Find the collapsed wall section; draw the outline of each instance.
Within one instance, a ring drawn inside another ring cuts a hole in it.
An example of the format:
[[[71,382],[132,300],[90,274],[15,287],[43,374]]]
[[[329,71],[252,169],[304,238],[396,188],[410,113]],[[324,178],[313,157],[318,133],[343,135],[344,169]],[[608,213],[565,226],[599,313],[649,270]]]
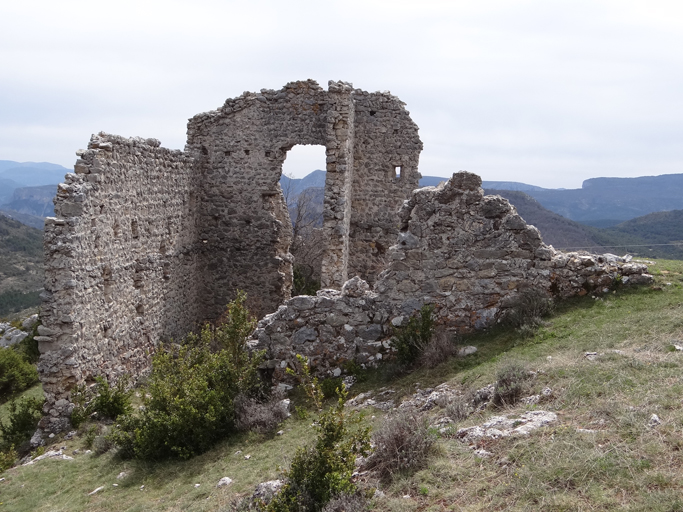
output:
[[[400,231],[397,244],[391,248],[391,263],[381,275],[375,289],[397,314],[406,316],[424,304],[433,304],[442,324],[462,332],[487,327],[497,320],[518,294],[527,289],[562,298],[611,287],[621,275],[630,275],[633,282],[651,282],[651,276],[641,276],[647,269],[646,265],[625,264],[614,258],[576,253],[562,253],[543,243],[540,232],[533,226],[527,225],[508,201],[500,196],[484,196],[480,176],[461,171],[437,187],[427,187],[415,190],[399,211]]]
[[[45,227],[45,251],[46,277],[38,339],[41,356],[38,366],[46,398],[47,416],[41,421],[41,428],[59,431],[69,413],[69,391],[78,383],[92,383],[95,376],[104,376],[111,382],[124,374],[139,376],[148,369],[151,355],[158,340],[180,337],[192,329],[200,314],[201,283],[196,277],[202,246],[197,237],[199,215],[192,159],[181,152],[162,148],[156,139],[124,138],[101,133],[92,137],[87,150],[81,151],[73,173],[66,175],[65,182],[59,185],[55,203],[55,218],[47,219]]]
[[[268,365],[276,378],[285,378],[286,367],[296,367],[296,353],[307,356],[316,372],[323,376],[338,376],[345,362],[372,365],[392,354],[389,339],[394,328],[404,325],[412,315],[424,305],[433,305],[439,325],[455,332],[467,332],[491,326],[504,316],[520,294],[531,289],[542,296],[562,298],[594,292],[605,293],[617,283],[650,284],[653,279],[643,264],[628,262],[612,255],[591,255],[587,253],[562,253],[543,243],[539,231],[525,222],[507,200],[499,196],[484,196],[480,176],[462,171],[438,186],[415,190],[398,213],[400,230],[396,243],[387,252],[390,262],[371,292],[366,282],[357,277],[347,282],[341,292],[323,289],[314,297],[296,296],[260,322],[252,341],[254,347],[268,349],[269,359]]]

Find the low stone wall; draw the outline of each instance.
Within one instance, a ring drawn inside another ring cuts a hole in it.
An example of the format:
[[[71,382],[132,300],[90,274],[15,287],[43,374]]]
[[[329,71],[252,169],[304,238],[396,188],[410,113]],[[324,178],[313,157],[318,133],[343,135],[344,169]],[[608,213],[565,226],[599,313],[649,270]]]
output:
[[[391,349],[387,339],[390,334],[388,323],[389,313],[384,310],[377,294],[369,290],[368,283],[356,277],[346,282],[341,291],[327,289],[319,291],[316,296],[297,296],[287,301],[274,313],[265,317],[259,322],[251,344],[252,348],[268,350],[269,364],[275,381],[284,380],[287,366],[294,367],[297,353],[306,357],[317,374],[328,376],[340,376],[344,362],[353,361],[362,365],[374,366]]]

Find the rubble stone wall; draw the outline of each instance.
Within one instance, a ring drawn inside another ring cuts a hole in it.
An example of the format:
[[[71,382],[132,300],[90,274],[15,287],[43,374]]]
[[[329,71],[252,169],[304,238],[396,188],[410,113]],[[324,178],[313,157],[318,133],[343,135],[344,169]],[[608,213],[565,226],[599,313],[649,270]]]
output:
[[[197,239],[197,204],[192,192],[195,187],[192,160],[182,152],[161,148],[155,139],[130,139],[102,134],[92,138],[87,150],[81,151],[73,173],[67,174],[55,198],[55,218],[47,219],[45,227],[45,249],[46,277],[38,339],[40,352],[39,369],[47,401],[48,418],[60,423],[68,405],[68,393],[74,384],[88,382],[101,374],[113,382],[122,374],[140,375],[148,369],[151,353],[159,340],[182,336],[192,328],[199,317],[200,282],[196,277],[202,248]]]
[[[308,357],[314,370],[321,376],[338,375],[345,362],[352,361],[364,365],[374,365],[391,354],[389,339],[394,328],[404,325],[412,315],[425,304],[433,304],[438,324],[455,332],[467,332],[488,327],[496,323],[514,303],[520,292],[532,289],[548,297],[564,298],[589,293],[605,293],[617,283],[648,284],[653,281],[644,264],[629,262],[613,255],[593,255],[586,253],[562,253],[543,243],[539,231],[525,222],[507,200],[499,196],[484,196],[480,176],[462,171],[437,187],[427,187],[415,190],[399,211],[400,229],[396,243],[386,252],[390,261],[371,292],[367,283],[358,277],[348,281],[341,291],[321,290],[316,297],[300,296],[284,303],[275,314],[265,317],[259,324],[252,342],[254,347],[269,350],[269,365],[277,379],[285,377],[285,368],[295,365],[296,353]]]
[[[397,315],[406,315],[425,304],[433,304],[442,324],[460,331],[469,331],[486,327],[496,321],[519,293],[530,288],[550,296],[562,298],[612,287],[620,275],[639,275],[648,271],[645,265],[620,262],[618,258],[575,253],[564,253],[544,244],[538,230],[525,222],[507,200],[499,196],[484,196],[480,176],[461,171],[437,187],[427,187],[415,190],[399,211],[400,231],[397,244],[390,249],[390,263],[377,282],[375,290]],[[648,282],[651,278],[633,277],[633,281]]]

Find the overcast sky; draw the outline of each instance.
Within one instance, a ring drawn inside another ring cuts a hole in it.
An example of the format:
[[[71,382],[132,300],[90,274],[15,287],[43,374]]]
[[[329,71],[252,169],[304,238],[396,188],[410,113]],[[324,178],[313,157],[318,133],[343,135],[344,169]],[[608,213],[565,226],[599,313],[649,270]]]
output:
[[[220,107],[227,98],[263,88],[278,89],[291,80],[313,78],[326,88],[328,79],[348,81],[367,91],[389,90],[406,102],[424,144],[419,167],[423,175],[447,176],[461,169],[476,172],[486,180],[519,181],[546,187],[578,188],[584,179],[599,176],[641,176],[683,172],[683,1],[590,0],[346,1],[119,0],[115,2],[10,0],[0,2],[0,160],[47,161],[71,167],[76,159],[74,152],[86,145],[92,132],[104,131],[121,135],[159,138],[166,147],[183,148],[188,117]],[[299,159],[299,168],[286,168],[301,176],[324,165],[323,150]]]

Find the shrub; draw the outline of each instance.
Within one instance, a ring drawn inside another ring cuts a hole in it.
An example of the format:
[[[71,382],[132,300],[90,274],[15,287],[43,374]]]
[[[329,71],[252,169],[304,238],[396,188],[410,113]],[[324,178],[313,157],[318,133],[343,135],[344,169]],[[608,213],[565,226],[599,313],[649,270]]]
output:
[[[133,389],[127,391],[128,377],[121,376],[114,387],[110,387],[109,382],[99,375],[95,380],[95,385],[90,388],[82,386],[76,388],[71,394],[71,399],[74,406],[71,415],[71,423],[76,428],[94,413],[103,418],[115,420],[119,417],[132,412],[131,398]]]
[[[258,369],[265,356],[264,352],[249,353],[246,348],[246,340],[255,322],[243,306],[245,295],[240,292],[237,299],[230,304],[226,321],[217,327],[205,326],[200,335],[189,335],[180,346],[161,347],[152,360],[152,370],[141,410],[138,415],[129,415],[119,418],[119,423],[110,436],[111,440],[121,448],[121,455],[146,459],[160,459],[174,457],[185,459],[204,452],[217,442],[236,430],[235,419],[235,399],[240,395],[250,399],[263,396],[264,392]]]
[[[418,361],[421,366],[425,366],[429,368],[434,368],[457,353],[457,347],[452,334],[445,331],[440,331],[434,335],[430,341],[423,350]]]
[[[357,492],[353,494],[343,494],[336,497],[329,502],[322,510],[322,512],[362,512],[368,509],[367,501],[363,495]]]
[[[2,440],[0,447],[3,451],[17,447],[21,450],[21,446],[30,440],[42,415],[42,409],[43,401],[33,397],[29,398],[25,397],[18,401],[12,400],[9,404],[9,417],[6,425],[0,421],[0,436]]]
[[[40,356],[39,348],[38,347],[38,343],[35,339],[36,333],[35,329],[30,333],[28,337],[24,338],[22,341],[17,344],[16,348],[21,354],[28,363],[33,364],[37,363]]]
[[[273,512],[320,511],[333,497],[352,494],[357,490],[351,479],[354,470],[356,457],[367,455],[369,448],[369,428],[360,427],[360,417],[354,412],[347,411],[344,405],[347,395],[346,388],[342,385],[338,392],[339,398],[336,405],[321,413],[315,425],[317,437],[314,447],[300,448],[296,453],[289,468],[284,475],[285,483],[281,490],[269,504],[267,510]],[[297,356],[303,367],[302,376],[302,383],[314,404],[321,406],[323,399],[322,393],[315,379],[311,378],[307,362],[301,356]]]
[[[397,329],[391,341],[392,346],[396,351],[398,361],[402,364],[409,365],[415,363],[418,358],[430,343],[434,334],[435,324],[435,319],[433,314],[434,308],[432,305],[423,305],[418,314],[410,318],[406,325]]]
[[[128,378],[125,376],[121,376],[113,389],[103,377],[97,377],[95,386],[95,395],[91,403],[93,412],[113,420],[117,419],[120,415],[130,414],[132,410],[131,400],[132,394],[132,390],[126,390],[128,383]]]
[[[524,366],[518,363],[510,363],[498,370],[493,397],[493,404],[499,407],[514,405],[522,396],[525,390],[530,374]]]
[[[531,288],[522,291],[507,303],[507,308],[502,317],[501,322],[505,325],[519,329],[525,327],[527,332],[531,328],[538,327],[542,322],[542,318],[552,312],[554,308],[554,301],[543,292],[536,289]]]
[[[4,472],[4,471],[13,467],[18,457],[18,455],[14,449],[11,448],[5,451],[0,451],[0,474]]]
[[[0,348],[0,402],[5,401],[15,395],[29,388],[38,382],[38,374],[36,368],[24,359],[19,352],[10,347],[5,348]]]
[[[458,422],[465,419],[469,416],[471,408],[467,397],[460,395],[452,398],[447,404],[445,408],[446,415],[454,421]]]
[[[396,472],[413,471],[422,468],[425,464],[435,441],[435,436],[429,431],[427,419],[415,410],[408,408],[404,408],[389,417],[372,436],[375,447],[374,451],[367,461],[366,467],[375,471],[382,480],[391,480]]]
[[[334,398],[337,394],[337,390],[341,388],[343,382],[341,378],[330,378],[320,381],[320,387],[321,391],[325,399]]]
[[[265,433],[273,431],[278,425],[288,417],[288,413],[283,404],[280,396],[271,397],[268,401],[256,398],[249,398],[243,395],[239,395],[235,400],[235,423],[237,430],[244,431],[254,431],[260,433]]]
[[[101,455],[107,452],[112,449],[114,445],[111,439],[105,431],[102,435],[98,435],[94,437],[92,444],[92,449],[96,455]]]

